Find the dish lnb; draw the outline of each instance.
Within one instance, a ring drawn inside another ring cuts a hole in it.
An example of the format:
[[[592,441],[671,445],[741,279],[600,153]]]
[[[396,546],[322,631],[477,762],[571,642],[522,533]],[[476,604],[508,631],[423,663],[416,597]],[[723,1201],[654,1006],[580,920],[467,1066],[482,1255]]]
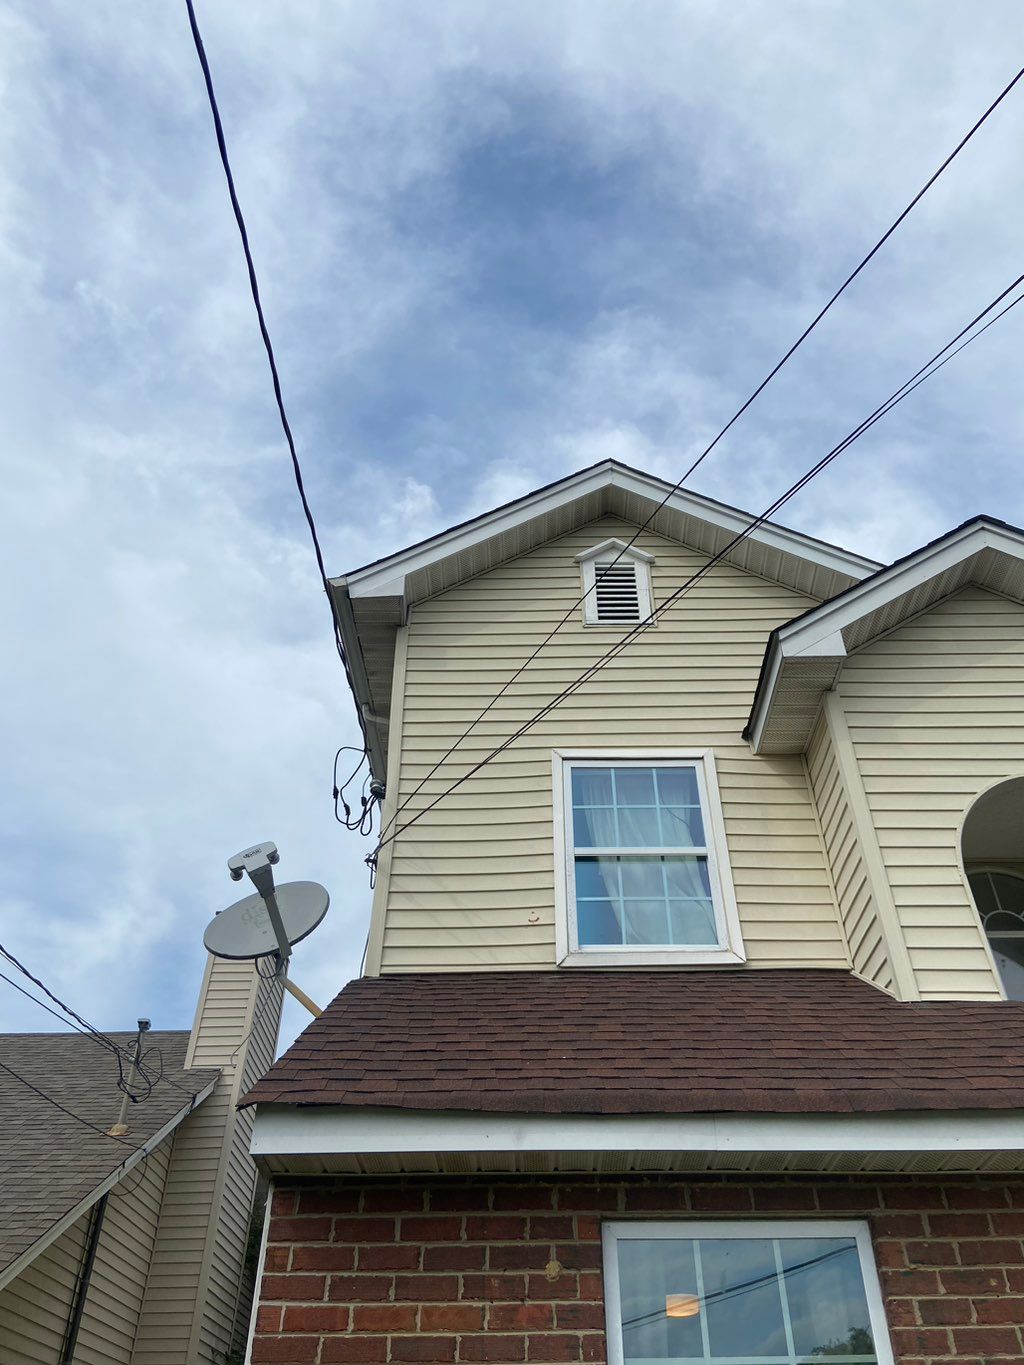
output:
[[[276,846],[273,842],[267,841],[242,851],[228,860],[228,867],[231,880],[240,881],[244,874],[266,866],[279,864],[280,856]]]

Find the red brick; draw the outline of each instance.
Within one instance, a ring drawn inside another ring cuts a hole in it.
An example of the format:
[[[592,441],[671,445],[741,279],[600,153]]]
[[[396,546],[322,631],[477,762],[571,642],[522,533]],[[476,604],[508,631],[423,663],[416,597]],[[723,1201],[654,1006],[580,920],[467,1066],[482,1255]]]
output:
[[[579,1299],[584,1300],[603,1301],[603,1277],[600,1272],[588,1273],[579,1274]]]
[[[296,1211],[299,1191],[295,1189],[275,1189],[271,1201],[271,1213],[275,1216],[287,1216],[292,1214]]]
[[[777,1212],[802,1212],[815,1210],[817,1206],[815,1188],[803,1185],[780,1185],[772,1186],[755,1187],[753,1191],[755,1210]]]
[[[577,1214],[576,1219],[577,1228],[576,1233],[577,1239],[581,1241],[599,1241],[601,1237],[601,1231],[602,1225],[601,1220],[597,1215]]]
[[[302,1189],[299,1194],[299,1213],[305,1215],[315,1214],[336,1215],[358,1212],[361,1191],[357,1188],[342,1188],[338,1187],[320,1188]]]
[[[415,1213],[423,1210],[425,1202],[425,1190],[414,1187],[389,1187],[379,1188],[371,1186],[364,1189],[362,1208],[364,1213],[370,1214],[389,1213]]]
[[[907,1243],[905,1247],[907,1261],[912,1266],[953,1266],[959,1263],[955,1244],[950,1241],[913,1241]]]
[[[968,1299],[945,1296],[941,1298],[920,1300],[917,1305],[922,1323],[927,1326],[950,1325],[961,1325],[971,1323],[973,1319],[971,1303]]]
[[[416,1305],[376,1304],[374,1305],[357,1305],[353,1310],[353,1330],[360,1332],[369,1332],[386,1333],[416,1330]]]
[[[735,1186],[723,1185],[696,1186],[691,1189],[690,1201],[692,1209],[696,1212],[751,1212],[753,1208],[753,1196],[750,1187],[739,1185]]]
[[[392,1278],[385,1276],[355,1275],[331,1275],[328,1287],[328,1299],[333,1302],[362,1303],[373,1303],[387,1300],[391,1296]]]
[[[428,1189],[428,1204],[431,1212],[480,1212],[486,1210],[488,1199],[488,1189],[478,1185],[446,1186]]]
[[[580,1359],[580,1337],[571,1334],[532,1335],[527,1338],[527,1360],[533,1362],[557,1362],[576,1361]]]
[[[959,1243],[960,1260],[964,1265],[995,1266],[1001,1264],[1021,1264],[1024,1260],[1024,1251],[1019,1241],[1004,1239],[990,1239],[983,1241],[963,1241]]]
[[[973,1300],[976,1320],[980,1324],[1006,1324],[1017,1327],[1024,1325],[1024,1297],[1014,1296],[998,1298]]]
[[[400,1275],[395,1278],[395,1300],[409,1300],[420,1303],[427,1302],[456,1300],[459,1296],[459,1280],[457,1275]]]
[[[667,1185],[653,1184],[628,1187],[625,1191],[625,1211],[630,1212],[661,1212],[665,1213],[683,1211],[689,1209],[688,1192],[686,1185]]]
[[[483,1244],[449,1245],[430,1246],[423,1248],[423,1270],[428,1271],[479,1271],[484,1269],[487,1247]]]
[[[879,1267],[900,1268],[906,1266],[907,1260],[905,1244],[899,1241],[887,1240],[880,1240],[875,1243],[874,1249],[876,1262]]]
[[[880,1271],[880,1277],[888,1294],[895,1296],[922,1296],[937,1295],[942,1292],[937,1271],[920,1269],[910,1270],[901,1270],[887,1269],[883,1267]],[[946,1287],[949,1292],[972,1292],[959,1290],[947,1284]],[[944,1284],[950,1271],[943,1271]]]
[[[395,1239],[396,1222],[394,1218],[380,1217],[343,1216],[336,1219],[334,1224],[333,1241],[337,1243],[392,1243]]]
[[[945,1208],[944,1190],[942,1186],[935,1186],[912,1184],[896,1184],[882,1186],[882,1195],[884,1206],[889,1209],[900,1209],[917,1211],[938,1210]]]
[[[566,1270],[592,1270],[601,1269],[603,1262],[600,1244],[588,1243],[561,1243],[555,1247],[555,1258]]]
[[[527,1231],[527,1219],[523,1216],[484,1215],[482,1216],[468,1216],[465,1221],[465,1234],[468,1241],[509,1241],[526,1239]],[[566,1219],[570,1225],[567,1235],[572,1236],[571,1219]]]
[[[320,1359],[323,1365],[379,1365],[387,1360],[388,1337],[350,1336],[324,1338]]]
[[[404,1271],[419,1269],[421,1250],[418,1246],[381,1245],[379,1246],[359,1246],[357,1253],[357,1265],[360,1270],[373,1271],[381,1271],[385,1270]]]
[[[581,1359],[586,1362],[603,1362],[606,1357],[606,1345],[603,1333],[584,1333],[581,1338]]]
[[[948,1354],[950,1346],[949,1331],[941,1326],[927,1328],[897,1328],[892,1331],[892,1340],[898,1356],[917,1354],[931,1356]]]
[[[1024,1294],[1024,1269],[1020,1268],[1007,1268],[1004,1272],[1007,1283],[1006,1287],[1010,1293]]]
[[[493,1270],[543,1270],[549,1259],[549,1247],[541,1243],[527,1243],[523,1244],[492,1245],[486,1249],[488,1253],[488,1269]]]
[[[459,1360],[466,1362],[521,1362],[525,1360],[526,1352],[526,1339],[522,1336],[497,1336],[482,1335],[463,1337],[459,1344]]]
[[[529,1219],[528,1237],[533,1240],[555,1240],[572,1237],[579,1234],[574,1228],[572,1215],[532,1215]],[[589,1215],[579,1215],[576,1223],[586,1223],[591,1221],[598,1226],[598,1219]]]
[[[818,1187],[818,1207],[824,1211],[867,1212],[879,1208],[881,1204],[881,1196],[877,1186],[857,1184],[826,1184]]]
[[[601,1329],[604,1324],[604,1309],[599,1303],[558,1303],[556,1307],[556,1326],[560,1329]]]
[[[897,1212],[876,1214],[870,1220],[873,1235],[877,1237],[923,1238],[925,1234],[924,1219],[922,1215],[912,1213]]]
[[[342,1332],[347,1330],[349,1325],[349,1307],[336,1304],[323,1305],[292,1305],[285,1308],[283,1326],[284,1332]]]
[[[930,1235],[934,1237],[984,1237],[989,1235],[991,1231],[989,1215],[981,1212],[968,1212],[958,1211],[951,1213],[929,1213],[928,1218]]]
[[[554,1310],[551,1303],[494,1303],[489,1308],[487,1322],[488,1330],[499,1331],[521,1331],[551,1329],[554,1325]]]
[[[530,1185],[498,1185],[493,1188],[493,1207],[495,1211],[549,1211],[553,1209],[555,1186],[542,1184]]]
[[[296,1271],[342,1271],[354,1269],[356,1256],[354,1246],[323,1245],[297,1246],[293,1248],[291,1270]]]
[[[1009,1201],[1009,1193],[1006,1187],[974,1183],[965,1185],[946,1185],[945,1190],[947,1202],[950,1209],[999,1209],[1006,1208]]]
[[[944,1269],[940,1275],[944,1292],[948,1294],[984,1295],[1006,1293],[1007,1281],[1005,1272],[996,1268],[983,1269],[974,1267],[962,1269]]]
[[[560,1273],[554,1280],[549,1280],[546,1275],[529,1275],[527,1300],[558,1300],[593,1297],[590,1293],[584,1294],[581,1284],[586,1276],[580,1274],[578,1282],[576,1275],[571,1273]]]
[[[616,1185],[596,1185],[562,1186],[556,1187],[558,1211],[608,1212],[617,1212],[619,1207],[619,1191]]]
[[[265,1253],[263,1269],[265,1273],[281,1273],[287,1271],[291,1249],[289,1244],[278,1246],[268,1246]]]
[[[1019,1237],[1024,1236],[1024,1210],[1012,1210],[1002,1211],[996,1210],[990,1215],[993,1232],[998,1235]]]
[[[1016,1354],[1020,1352],[1021,1346],[1020,1336],[1014,1327],[992,1326],[953,1328],[953,1340],[956,1351],[989,1354]]]
[[[456,1338],[451,1336],[432,1336],[418,1335],[409,1337],[392,1337],[390,1347],[390,1357],[392,1361],[407,1362],[449,1362],[455,1360]]]
[[[256,1315],[256,1332],[266,1334],[279,1332],[284,1308],[276,1305],[272,1306],[259,1306]]]
[[[281,1300],[289,1302],[310,1302],[321,1301],[325,1298],[326,1277],[322,1275],[264,1275],[260,1295],[261,1300]]]
[[[402,1241],[414,1241],[423,1243],[461,1240],[463,1219],[456,1215],[427,1215],[425,1216],[405,1216],[400,1219],[400,1237]]]
[[[482,1305],[456,1304],[431,1305],[425,1304],[420,1308],[420,1332],[472,1332],[482,1330],[484,1325],[484,1309]]]
[[[331,1219],[327,1217],[272,1217],[270,1221],[268,1240],[274,1242],[306,1243],[311,1242],[325,1242],[329,1239],[331,1230]]]
[[[291,1337],[256,1337],[252,1346],[251,1361],[256,1365],[272,1362],[276,1365],[302,1365],[315,1361],[320,1340],[319,1336]]]
[[[920,1326],[917,1307],[920,1302],[942,1302],[938,1300],[921,1301],[912,1299],[891,1299],[886,1302],[886,1313],[890,1326]]]
[[[462,1298],[469,1300],[482,1300],[486,1302],[513,1301],[521,1301],[527,1299],[527,1282],[525,1276],[510,1274],[467,1274],[462,1277]]]

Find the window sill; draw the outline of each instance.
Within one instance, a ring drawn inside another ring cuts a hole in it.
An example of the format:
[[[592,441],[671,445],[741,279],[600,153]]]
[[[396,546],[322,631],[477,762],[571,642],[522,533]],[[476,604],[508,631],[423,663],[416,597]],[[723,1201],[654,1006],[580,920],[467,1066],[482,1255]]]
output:
[[[641,966],[734,966],[746,964],[745,954],[726,948],[717,948],[686,950],[660,949],[601,949],[571,950],[556,963],[559,968],[615,967],[626,969]]]

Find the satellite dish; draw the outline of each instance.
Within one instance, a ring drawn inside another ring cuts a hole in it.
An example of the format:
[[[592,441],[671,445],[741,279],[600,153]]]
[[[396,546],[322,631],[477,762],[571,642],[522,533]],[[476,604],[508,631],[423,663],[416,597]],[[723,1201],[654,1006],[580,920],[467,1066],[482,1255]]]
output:
[[[257,893],[246,897],[214,916],[204,932],[204,945],[214,956],[237,960],[252,959],[279,952],[279,941],[264,897]],[[321,923],[329,907],[329,894],[323,886],[315,882],[297,881],[279,885],[272,892],[282,923],[289,947],[303,940]]]

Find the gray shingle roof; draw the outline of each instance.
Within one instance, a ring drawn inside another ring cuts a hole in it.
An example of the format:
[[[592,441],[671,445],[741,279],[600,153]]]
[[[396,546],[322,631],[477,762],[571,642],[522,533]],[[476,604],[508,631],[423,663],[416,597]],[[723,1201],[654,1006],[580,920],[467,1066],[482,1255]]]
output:
[[[214,1069],[183,1069],[189,1035],[186,1031],[147,1034],[146,1047],[159,1049],[165,1077],[143,1102],[129,1106],[127,1138],[121,1142],[94,1132],[47,1101],[0,1066],[0,1271],[6,1268],[115,1171],[121,1163],[191,1103],[188,1094],[204,1090],[220,1074]],[[117,1064],[112,1053],[88,1036],[73,1032],[0,1035],[0,1062],[76,1114],[105,1131],[117,1120],[120,1098]],[[109,1035],[125,1048],[133,1042],[135,1034],[121,1033]],[[155,1053],[146,1068],[160,1071]]]

